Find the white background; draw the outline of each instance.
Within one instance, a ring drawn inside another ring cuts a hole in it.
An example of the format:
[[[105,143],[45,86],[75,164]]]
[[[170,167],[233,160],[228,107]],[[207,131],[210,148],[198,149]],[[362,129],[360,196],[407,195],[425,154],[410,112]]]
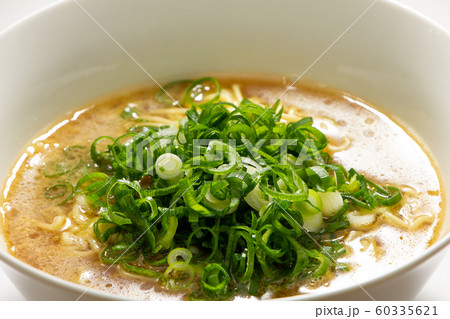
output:
[[[0,0],[0,32],[12,24],[22,19],[28,15],[56,1],[54,0]],[[430,280],[416,298],[416,300],[450,300],[450,277],[449,273],[450,267],[450,253],[448,253]],[[410,7],[433,20],[445,28],[450,32],[450,0],[398,0],[396,1]],[[12,284],[0,268],[0,301],[13,300],[25,300],[23,297]],[[443,285],[446,288],[442,289]]]

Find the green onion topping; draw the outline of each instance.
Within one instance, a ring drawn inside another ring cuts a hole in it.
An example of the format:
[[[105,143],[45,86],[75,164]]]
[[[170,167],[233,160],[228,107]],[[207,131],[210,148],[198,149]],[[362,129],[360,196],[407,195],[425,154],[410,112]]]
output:
[[[92,143],[90,151],[92,163],[74,186],[68,182],[59,182],[46,190],[45,197],[51,199],[61,198],[65,204],[73,192],[85,196],[90,205],[100,213],[93,227],[95,235],[105,245],[100,259],[107,264],[118,263],[125,272],[158,279],[169,289],[183,289],[194,299],[229,299],[238,294],[262,295],[269,289],[292,285],[305,278],[321,277],[330,272],[348,269],[337,260],[345,251],[338,232],[350,227],[345,213],[351,208],[373,209],[379,206],[393,206],[401,200],[401,190],[392,186],[380,186],[352,169],[348,171],[338,164],[330,162],[330,156],[324,150],[328,142],[324,134],[313,126],[313,118],[307,117],[291,123],[281,122],[283,110],[278,100],[273,106],[259,105],[244,98],[238,106],[220,101],[221,86],[215,78],[208,77],[197,80],[173,82],[158,93],[157,99],[166,104],[173,104],[172,98],[187,108],[185,119],[181,120],[179,128],[143,126],[131,128],[128,133],[116,138],[105,136],[99,137]],[[81,162],[67,154],[62,162],[47,166],[43,175],[53,178],[80,168]],[[130,107],[121,114],[123,118],[138,119],[137,109]]]

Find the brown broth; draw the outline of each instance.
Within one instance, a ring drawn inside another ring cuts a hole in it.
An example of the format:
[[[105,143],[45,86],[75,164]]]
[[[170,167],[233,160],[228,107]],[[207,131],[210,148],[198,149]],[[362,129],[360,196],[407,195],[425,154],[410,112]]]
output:
[[[419,216],[425,215],[430,217],[417,230],[411,231],[396,226],[380,217],[369,227],[353,228],[343,233],[348,253],[338,261],[350,265],[350,272],[329,276],[313,282],[302,282],[287,289],[268,292],[261,298],[270,298],[301,294],[355,284],[384,273],[414,257],[429,246],[437,235],[444,203],[441,182],[432,161],[421,145],[407,131],[371,105],[348,94],[316,84],[306,83],[287,89],[286,79],[266,79],[231,77],[223,77],[219,81],[232,92],[231,84],[239,84],[244,97],[255,98],[270,104],[280,97],[286,113],[294,117],[313,116],[316,126],[324,132],[335,147],[328,150],[333,155],[333,160],[348,169],[353,168],[378,183],[397,185],[409,191],[402,206],[395,208],[394,213],[407,223],[412,223]],[[62,231],[47,230],[38,225],[51,224],[56,216],[63,215],[69,216],[73,210],[74,200],[59,206],[57,200],[46,199],[43,195],[48,187],[54,184],[56,179],[50,179],[43,176],[43,165],[58,161],[64,148],[73,145],[85,146],[87,151],[97,136],[105,135],[117,137],[125,133],[129,127],[138,123],[122,119],[119,115],[130,102],[139,106],[143,118],[152,119],[155,111],[165,107],[154,99],[156,88],[141,88],[124,94],[107,97],[100,102],[86,106],[63,119],[45,133],[37,137],[28,145],[15,169],[11,173],[5,185],[2,210],[5,235],[10,252],[19,259],[35,267],[60,278],[111,293],[142,299],[183,299],[188,291],[172,291],[158,285],[153,280],[126,274],[116,266],[111,267],[100,262],[98,254],[92,245],[86,242],[74,247],[83,253],[76,253],[73,248],[61,245]],[[63,230],[77,229],[93,236],[89,221],[95,219],[96,213],[87,211],[82,214],[87,221],[69,219]],[[184,114],[160,112],[158,116],[164,118],[179,118]],[[64,177],[76,184],[82,173],[71,173]],[[351,146],[339,151],[339,146],[349,141]],[[88,162],[89,158],[87,152],[83,161]]]

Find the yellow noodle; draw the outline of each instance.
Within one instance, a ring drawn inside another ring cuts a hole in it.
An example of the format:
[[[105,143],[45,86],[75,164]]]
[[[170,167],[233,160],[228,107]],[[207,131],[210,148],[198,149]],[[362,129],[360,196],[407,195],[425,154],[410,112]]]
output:
[[[81,237],[77,236],[72,233],[68,231],[66,231],[61,234],[60,239],[62,244],[68,246],[76,246],[84,250],[89,249],[89,243]]]
[[[93,238],[92,234],[92,230],[88,229],[83,230],[85,231],[81,231],[75,234],[71,232],[67,231],[62,233],[60,239],[61,243],[65,249],[69,249],[74,255],[81,256],[87,256],[91,254],[95,254],[99,253],[101,247],[99,243]]]
[[[349,148],[351,144],[351,138],[347,136],[345,136],[343,142],[337,145],[331,143],[331,142],[327,144],[328,149],[332,152],[337,152],[345,150]]]
[[[351,241],[362,236],[364,233],[362,231],[358,230],[354,230],[350,231],[348,235],[346,237],[346,241]]]
[[[80,250],[79,247],[71,245],[63,245],[62,244],[61,249],[63,249],[70,253],[71,255],[79,257],[86,257],[90,255],[98,254],[100,252],[97,250],[88,249],[84,250]]]
[[[427,215],[420,215],[414,219],[414,222],[410,225],[409,230],[410,231],[416,231],[423,227],[426,224],[432,224],[435,220],[435,218],[431,216]]]
[[[256,97],[250,97],[252,98],[248,98],[248,100],[252,101],[252,102],[260,105],[264,105],[266,104],[262,98]]]
[[[360,240],[361,244],[364,247],[360,250],[364,251],[370,248],[371,246],[375,257],[377,260],[381,257],[384,252],[383,248],[379,245],[378,241],[373,237],[365,237],[367,238],[363,238]]]
[[[172,120],[159,116],[150,116],[152,117],[147,119],[150,124],[161,125],[176,125],[178,124],[176,120]]]
[[[233,83],[232,88],[236,101],[238,101],[238,103],[243,100],[243,95],[239,85],[238,84],[234,84]]]
[[[420,198],[425,193],[419,193],[413,187],[401,187],[403,197],[401,202],[394,207],[379,207],[369,213],[359,210],[348,213],[351,228],[341,233],[344,239],[344,244],[347,251],[344,259],[349,258],[350,264],[359,262],[358,257],[359,250],[372,254],[378,259],[384,254],[383,258],[387,258],[391,250],[392,243],[387,242],[383,247],[384,239],[381,235],[378,239],[372,235],[380,228],[390,226],[400,229],[405,239],[402,243],[408,242],[408,236],[416,236],[402,230],[416,231],[427,228],[426,224],[436,223],[435,216],[424,215],[425,207],[419,207],[419,203],[416,198]],[[59,233],[58,237],[52,234],[46,234],[50,240],[60,237],[61,245],[57,247],[57,254],[62,253],[61,248],[67,256],[87,257],[83,260],[94,260],[92,254],[99,254],[106,245],[98,240],[93,231],[93,225],[99,218],[98,212],[89,207],[84,196],[76,196],[72,202],[73,206],[69,208],[69,204],[48,212],[45,221],[56,215],[52,223],[45,223],[41,221],[34,221],[40,228]],[[288,122],[294,122],[306,116],[314,116],[314,126],[322,130],[325,135],[330,139],[327,150],[337,152],[351,148],[352,140],[349,136],[353,136],[351,131],[348,137],[348,128],[336,122],[339,117],[335,116],[336,121],[329,118],[308,111],[309,106],[301,109],[293,104],[297,102],[288,102],[281,120]],[[157,126],[166,125],[178,127],[180,119],[185,117],[186,108],[174,105],[164,108],[152,108],[152,104],[139,98],[135,105],[145,105],[145,111],[141,114],[149,121],[143,123]],[[240,84],[233,84],[222,89],[220,101],[228,102],[238,105],[244,97]],[[326,285],[334,274],[328,271],[322,278],[316,279],[309,284],[313,287]],[[265,93],[258,97],[248,99],[263,106],[269,95]],[[112,234],[109,239],[112,243],[119,240],[119,234]],[[203,101],[209,100],[216,95],[212,93],[203,96]],[[46,149],[43,143],[39,142],[34,146],[42,148],[41,153]],[[112,226],[100,224],[100,232]],[[58,210],[64,210],[68,217],[60,216]],[[243,85],[244,92],[251,92],[254,90]],[[233,107],[227,107],[228,111],[234,111]],[[335,117],[331,113],[325,112],[328,116]],[[82,278],[82,272],[80,281],[89,281]],[[111,130],[113,137],[115,130]],[[255,94],[260,94],[258,89]],[[68,136],[74,136],[68,132]]]
[[[180,107],[173,107],[169,108],[159,108],[151,109],[149,112],[149,113],[154,114],[171,115],[175,115],[179,116],[180,115],[184,116],[185,113],[188,109]]]
[[[301,118],[297,115],[293,114],[288,114],[284,113],[282,116],[282,119],[288,122],[292,122],[297,121]]]
[[[384,221],[392,226],[404,229],[408,229],[409,228],[409,224],[405,221],[391,213],[387,211],[384,211],[380,216],[382,219]]]
[[[69,224],[70,226],[70,221],[67,217],[62,215],[57,215],[59,216],[54,217],[53,221],[51,224],[47,223],[37,220],[34,221],[35,225],[42,229],[43,229],[56,232],[61,231],[65,228],[67,228]]]
[[[328,146],[329,151],[334,152],[342,151],[347,149],[350,147],[351,143],[351,139],[349,136],[345,136],[343,142],[339,144],[334,144],[333,141],[329,141]],[[291,122],[298,121],[301,117],[301,115],[295,114],[294,113],[293,108],[288,112],[290,113],[284,113],[281,118],[287,122]],[[336,126],[336,123],[333,121],[324,117],[316,117],[314,121],[319,122],[319,127],[322,129],[327,129],[328,127],[326,122],[331,125]]]
[[[202,101],[198,103],[200,103],[201,104],[211,100],[215,98],[216,97],[216,93],[212,93],[204,95]],[[220,95],[219,98],[220,100]]]
[[[400,215],[405,218],[410,218],[412,213],[412,210],[410,205],[408,204],[404,204],[399,211],[399,215]]]
[[[74,222],[78,224],[82,224],[85,223],[88,218],[85,214],[85,211],[84,211],[82,206],[77,203],[75,204],[74,204],[73,208],[69,214],[69,216]]]
[[[406,196],[415,197],[419,194],[417,192],[414,188],[407,186],[403,186],[399,189],[401,189],[403,196]]]
[[[222,102],[226,102],[231,103],[237,105],[239,104],[240,100],[238,100],[234,94],[230,90],[226,89],[222,89],[221,92],[220,99]]]
[[[76,233],[76,235],[87,243],[90,250],[93,250],[98,251],[102,248],[102,244],[97,240],[94,237],[91,229],[88,228],[88,229]]]

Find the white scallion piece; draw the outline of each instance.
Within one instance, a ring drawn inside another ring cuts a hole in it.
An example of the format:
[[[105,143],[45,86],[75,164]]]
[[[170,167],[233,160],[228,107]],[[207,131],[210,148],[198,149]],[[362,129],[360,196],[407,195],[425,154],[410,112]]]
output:
[[[227,197],[225,200],[220,200],[213,196],[210,190],[208,190],[203,200],[203,203],[208,207],[216,210],[221,211],[228,207],[230,205],[230,201]]]
[[[343,200],[341,194],[337,191],[333,192],[324,192],[326,193],[319,192],[317,193],[320,197],[322,201],[322,213],[325,217],[329,217],[332,216],[342,208],[343,204]]]
[[[182,161],[177,155],[170,153],[165,153],[158,157],[155,164],[155,169],[158,176],[163,179],[169,180],[180,177],[183,173],[181,170],[182,165]]]
[[[270,202],[264,199],[262,196],[261,190],[258,185],[251,191],[250,191],[244,199],[247,203],[249,205],[253,208],[258,211],[264,206],[268,205]]]
[[[317,212],[319,213],[313,215],[307,216],[302,215],[303,219],[303,227],[306,231],[311,232],[318,232],[322,229],[323,225],[323,216],[321,212]]]
[[[311,189],[310,188],[307,201],[294,202],[292,205],[292,209],[299,211],[302,215],[303,221],[303,227],[306,231],[311,232],[318,232],[322,229],[323,225],[323,216],[321,211],[323,207],[322,201],[317,192]]]
[[[346,214],[349,222],[352,227],[357,228],[362,228],[367,227],[375,223],[376,221],[376,213],[373,212],[363,213],[357,211],[353,211]]]
[[[246,197],[244,197],[244,199],[247,203],[247,204],[253,208],[258,211],[264,206],[267,206],[270,202],[264,199],[262,196],[261,190],[257,184],[254,189],[248,193]],[[253,175],[258,169],[259,165],[255,162],[256,165],[258,166],[256,167],[250,165],[244,164],[244,166],[249,174]]]
[[[189,263],[192,257],[192,252],[189,250],[185,248],[174,248],[168,255],[168,263],[169,265],[176,264],[174,263],[181,261],[177,259],[179,258],[182,258],[184,262]]]

